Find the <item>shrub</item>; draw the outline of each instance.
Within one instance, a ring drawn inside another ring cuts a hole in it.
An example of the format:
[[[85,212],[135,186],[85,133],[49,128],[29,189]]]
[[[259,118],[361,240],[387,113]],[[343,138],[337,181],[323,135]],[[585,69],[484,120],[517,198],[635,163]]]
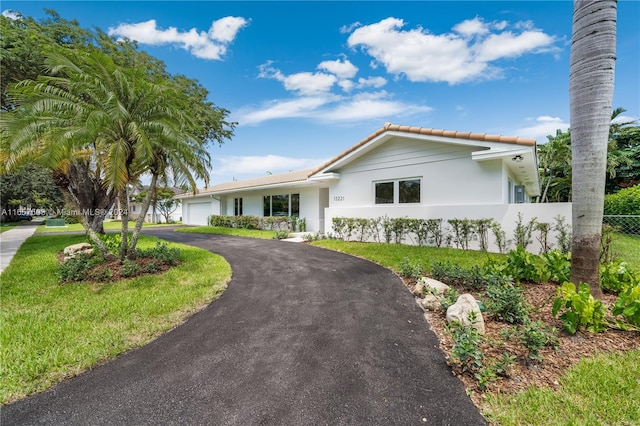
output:
[[[608,262],[610,263],[600,265],[600,276],[601,286],[604,291],[616,294],[621,292],[626,288],[640,283],[640,277],[632,270],[628,266],[627,262]]]
[[[72,258],[71,258],[59,265],[60,278],[61,282],[74,282],[83,281],[89,279],[89,270],[100,260],[89,254],[80,254]]]
[[[559,345],[559,340],[557,336],[557,328],[545,325],[541,320],[533,321],[526,320],[519,330],[519,341],[529,350],[528,357],[541,363],[542,359],[539,353],[540,349],[546,347],[550,347],[557,349]]]
[[[549,279],[557,283],[563,283],[570,280],[571,272],[571,255],[558,250],[554,250],[550,252],[541,254]]]
[[[605,195],[604,214],[607,215],[640,215],[640,185],[635,185],[635,186],[623,189],[616,193]]]
[[[446,290],[445,291],[440,299],[440,303],[444,311],[445,311],[451,306],[456,303],[459,297],[459,295],[458,291],[454,288],[450,288]]]
[[[277,230],[274,235],[273,238],[274,239],[280,240],[285,239],[289,237],[289,232],[285,230]]]
[[[142,249],[138,249],[137,252],[138,257],[148,258],[152,258],[157,260],[161,262],[162,264],[170,266],[176,266],[179,262],[180,254],[180,250],[175,247],[170,248],[165,242],[157,242],[155,246],[152,248],[144,250]]]
[[[538,283],[544,279],[546,274],[544,270],[539,263],[539,258],[535,255],[529,252],[527,252],[523,246],[519,245],[516,249],[510,251],[506,262],[507,266],[506,270],[507,274],[512,276],[518,284],[521,280]]]
[[[485,287],[493,278],[483,273],[482,269],[478,266],[474,266],[470,269],[466,269],[448,261],[444,263],[440,262],[433,262],[431,269],[431,276],[436,279],[450,285],[456,285],[469,290],[479,290]]]
[[[513,324],[522,324],[528,319],[528,312],[522,290],[518,287],[508,282],[503,284],[495,283],[489,284],[484,294],[486,311],[491,315],[502,321]]]
[[[131,277],[137,275],[139,271],[139,267],[135,262],[128,259],[124,259],[120,270],[121,275],[125,277]]]
[[[563,321],[563,325],[566,331],[574,335],[582,325],[590,332],[597,333],[604,330],[605,307],[600,300],[594,299],[590,292],[588,284],[581,283],[577,292],[574,284],[570,282],[566,282],[557,290],[557,297],[554,302],[552,310],[552,314],[556,316],[561,312],[559,319]]]
[[[532,242],[531,237],[534,229],[536,225],[536,218],[532,218],[526,225],[523,221],[523,217],[522,213],[518,213],[518,218],[514,232],[514,240],[517,247],[521,247],[524,249]]]
[[[400,263],[399,268],[400,266],[400,275],[408,278],[419,279],[423,277],[425,273],[425,269],[422,265],[418,263],[414,263],[409,260],[406,256]]]
[[[553,229],[558,234],[556,235],[558,246],[561,252],[566,253],[570,253],[571,251],[572,239],[571,226],[565,223],[565,218],[559,215],[554,218],[556,222]]]
[[[627,322],[637,327],[640,327],[640,283],[635,284],[637,285],[627,287],[626,289],[621,292],[616,302],[612,311],[613,315],[622,315]]]

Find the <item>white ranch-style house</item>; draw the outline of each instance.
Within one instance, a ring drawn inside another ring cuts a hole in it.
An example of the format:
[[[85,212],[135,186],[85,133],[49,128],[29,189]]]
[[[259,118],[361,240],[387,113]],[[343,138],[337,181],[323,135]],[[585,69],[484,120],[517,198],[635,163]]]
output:
[[[332,217],[364,218],[399,217],[430,219],[480,219],[491,218],[499,222],[509,237],[512,233],[520,212],[526,221],[534,217],[540,221],[552,223],[558,215],[571,223],[571,207],[570,203],[532,204],[530,199],[539,195],[540,189],[535,140],[512,137],[387,124],[318,168],[225,183],[200,190],[195,194],[181,194],[183,223],[191,225],[205,225],[210,215],[297,216],[305,219],[308,232],[331,232]]]

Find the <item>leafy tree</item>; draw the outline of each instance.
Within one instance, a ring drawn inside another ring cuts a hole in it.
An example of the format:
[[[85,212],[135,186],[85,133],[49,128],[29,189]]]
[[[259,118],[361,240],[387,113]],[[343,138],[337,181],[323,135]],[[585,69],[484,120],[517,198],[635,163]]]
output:
[[[574,284],[588,283],[592,296],[602,298],[599,276],[599,262],[605,188],[608,138],[611,121],[614,80],[614,67],[616,55],[616,25],[617,5],[615,0],[588,1],[578,0],[574,1],[569,88],[572,141],[572,256],[571,279]]]
[[[169,224],[170,217],[177,209],[181,205],[181,201],[174,198],[176,194],[174,190],[170,188],[165,187],[161,188],[157,188],[151,202],[153,209],[153,216],[155,219],[155,210],[159,211],[161,215],[165,218],[165,222]],[[146,198],[148,191],[143,191],[135,197],[136,202],[141,202]]]
[[[546,144],[540,145],[538,151],[541,180],[543,191],[539,200],[541,202],[563,201],[570,198],[571,180],[571,136],[569,132],[563,132],[559,129],[554,136],[547,136],[548,140]]]
[[[49,170],[34,164],[30,164],[23,167],[15,172],[10,174],[0,175],[0,185],[1,207],[3,211],[10,212],[21,207],[50,210],[57,211],[62,209],[65,203],[64,199],[60,191],[53,181]]]
[[[135,43],[115,41],[99,30],[95,33],[85,32],[86,38],[56,39],[56,35],[65,34],[59,27],[73,35],[78,23],[60,20],[53,12],[53,23],[28,20],[28,24],[3,21],[3,25],[12,25],[11,30],[27,37],[34,34],[34,28],[44,27],[53,34],[43,43],[34,43],[30,46],[41,55],[45,67],[39,66],[40,58],[34,59],[31,66],[40,70],[36,79],[18,73],[7,65],[12,82],[26,76],[27,80],[3,86],[8,111],[12,111],[2,123],[3,134],[0,161],[3,170],[10,171],[23,164],[34,161],[45,165],[53,171],[54,180],[68,200],[84,212],[90,212],[81,219],[93,241],[106,253],[106,249],[95,233],[102,232],[104,217],[117,198],[126,206],[126,185],[136,182],[145,174],[151,174],[152,189],[160,182],[196,189],[196,179],[208,180],[209,155],[206,150],[207,144],[213,142],[221,143],[232,136],[235,123],[226,122],[228,111],[207,101],[208,92],[195,81],[183,76],[172,76],[165,72],[163,63],[137,50]],[[151,200],[143,201],[143,213],[128,243],[128,217],[123,217],[121,257],[133,256],[143,218]],[[3,44],[3,59],[7,45]]]

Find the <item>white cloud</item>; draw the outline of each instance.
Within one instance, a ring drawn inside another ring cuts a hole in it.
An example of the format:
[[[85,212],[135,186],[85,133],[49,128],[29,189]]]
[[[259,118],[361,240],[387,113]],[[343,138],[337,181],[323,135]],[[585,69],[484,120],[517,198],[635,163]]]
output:
[[[259,66],[259,77],[274,79],[282,82],[286,90],[296,92],[300,95],[314,95],[329,92],[331,88],[338,80],[334,74],[303,72],[287,75],[283,74],[280,70],[273,67],[271,61]]]
[[[543,48],[552,45],[554,38],[540,31],[527,31],[518,35],[512,33],[507,31],[499,34],[493,34],[487,37],[477,48],[477,61],[488,62],[502,58],[516,57],[528,53],[535,53],[537,49]]]
[[[338,60],[332,61],[324,61],[319,64],[317,68],[328,72],[333,74],[342,79],[349,79],[354,77],[358,73],[358,68],[346,59],[342,61]]]
[[[466,20],[454,26],[453,30],[465,36],[471,36],[481,34],[485,34],[489,32],[487,25],[479,18],[477,17],[473,19]]]
[[[263,176],[270,172],[275,174],[292,170],[301,170],[314,168],[324,163],[325,159],[294,158],[275,155],[267,155],[263,156],[228,156],[214,157],[213,162],[214,167],[212,169],[211,174],[215,176]]]
[[[507,31],[496,33],[490,31],[503,31],[509,24],[505,21],[486,23],[479,17],[464,21],[454,26],[452,32],[441,34],[433,34],[422,28],[404,30],[405,22],[401,19],[390,17],[373,24],[357,27],[350,35],[347,41],[348,45],[353,48],[359,47],[374,58],[376,63],[385,67],[388,72],[397,76],[403,75],[412,82],[444,82],[455,84],[477,80],[495,79],[502,76],[502,70],[490,62],[505,58],[512,58],[528,53],[538,53],[554,49],[555,38],[537,29],[530,23],[517,23],[514,27],[518,32]]]
[[[535,138],[538,143],[544,143],[548,141],[547,136],[550,135],[555,135],[558,129],[565,131],[570,127],[568,123],[564,122],[564,120],[558,117],[553,117],[545,115],[544,116],[540,116],[534,119],[529,119],[529,121],[534,121],[534,123],[516,130],[515,134],[527,138]]]
[[[225,17],[218,20],[214,21],[209,31],[209,36],[214,40],[224,43],[231,43],[235,38],[239,30],[247,25],[248,21],[242,17],[238,17],[228,16],[230,17]]]
[[[431,112],[430,107],[406,103],[392,100],[390,95],[384,91],[371,93],[361,93],[348,97],[332,95],[302,97],[290,99],[273,101],[257,108],[248,108],[239,111],[231,118],[241,125],[255,125],[269,120],[289,118],[305,118],[327,122],[338,123],[351,122],[376,118],[390,122],[395,117],[407,117],[417,114]]]
[[[238,122],[241,125],[252,125],[271,120],[287,118],[308,117],[312,115],[319,108],[332,101],[330,97],[304,97],[282,100],[278,100],[267,103],[257,108],[245,108],[240,110],[234,115],[233,120]]]
[[[433,109],[425,106],[414,105],[386,99],[388,93],[384,92],[362,94],[354,97],[347,101],[330,110],[318,112],[317,116],[319,119],[332,122],[349,122],[373,119],[383,119],[387,120],[391,117],[409,116],[421,113],[428,113]]]
[[[226,52],[228,44],[232,42],[240,29],[248,24],[248,21],[240,17],[225,17],[213,22],[209,32],[200,31],[195,28],[184,32],[172,27],[165,29],[159,29],[155,18],[145,22],[130,24],[122,24],[116,27],[109,28],[108,34],[114,36],[125,37],[143,44],[158,45],[170,44],[175,45],[191,52],[194,56],[204,59],[221,60]]]
[[[7,9],[2,12],[2,16],[15,21],[15,20],[19,20],[22,19],[22,15],[19,12],[12,10]]]
[[[629,116],[620,115],[618,116],[612,120],[612,124],[637,123],[640,119],[638,118],[637,118]]]
[[[378,88],[382,87],[386,85],[387,81],[386,79],[382,77],[376,76],[377,77],[359,78],[358,81],[357,87],[360,88],[368,88],[366,87]]]

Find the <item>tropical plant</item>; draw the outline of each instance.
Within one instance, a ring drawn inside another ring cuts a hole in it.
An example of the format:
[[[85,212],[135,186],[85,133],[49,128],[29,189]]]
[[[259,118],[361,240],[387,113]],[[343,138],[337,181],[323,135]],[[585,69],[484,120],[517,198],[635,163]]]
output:
[[[617,4],[615,0],[589,1],[574,1],[569,83],[572,148],[572,216],[573,237],[572,252],[572,281],[576,283],[588,283],[592,295],[598,298],[602,296],[598,275],[605,186],[605,177],[607,157],[607,144],[610,128],[614,82],[614,67],[616,55],[616,30]]]

